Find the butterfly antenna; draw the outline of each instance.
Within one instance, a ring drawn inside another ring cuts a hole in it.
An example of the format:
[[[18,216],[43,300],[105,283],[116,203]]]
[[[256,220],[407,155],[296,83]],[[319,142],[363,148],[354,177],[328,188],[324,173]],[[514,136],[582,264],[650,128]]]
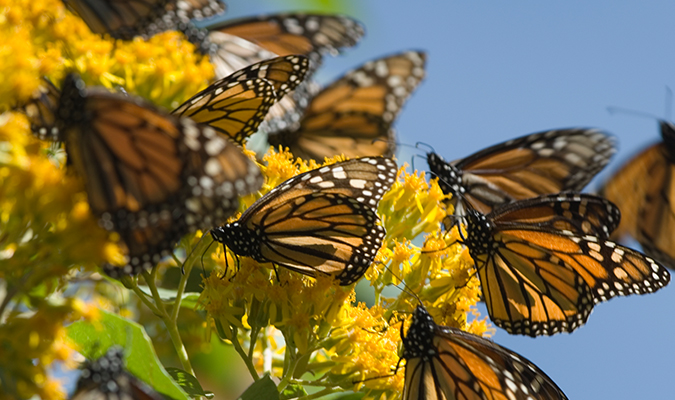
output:
[[[611,106],[613,107],[607,107],[607,111],[611,114],[619,113],[624,114],[632,115],[642,117],[659,120],[663,119],[659,117],[649,113],[629,109],[620,107],[615,107]]]
[[[671,121],[672,115],[673,93],[670,87],[666,85],[666,92],[665,105],[666,109],[664,114],[667,119]]]
[[[429,152],[435,152],[434,147],[426,143],[422,142],[416,142],[415,148],[419,148],[419,146],[423,146],[429,149]]]

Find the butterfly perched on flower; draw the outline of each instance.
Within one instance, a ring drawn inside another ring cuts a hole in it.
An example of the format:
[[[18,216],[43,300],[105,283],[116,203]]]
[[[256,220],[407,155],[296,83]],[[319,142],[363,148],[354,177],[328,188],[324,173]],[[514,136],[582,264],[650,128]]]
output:
[[[526,358],[491,341],[455,328],[437,325],[424,307],[418,306],[413,315],[412,323],[405,336],[401,327],[401,334],[404,350],[402,358],[406,360],[405,369],[405,381],[402,399],[407,400],[467,399],[520,399],[543,400],[563,400],[568,399],[560,388],[541,370]]]
[[[600,190],[601,194],[616,204],[622,210],[623,219],[614,237],[618,238],[627,234],[633,237],[640,243],[645,253],[654,257],[671,269],[675,269],[675,215],[673,211],[675,203],[675,175],[673,171],[675,164],[675,125],[667,121],[660,121],[660,130],[663,141],[647,148],[631,159],[608,180]]]
[[[64,80],[57,110],[57,125],[64,142],[69,163],[84,181],[91,210],[100,220],[100,225],[119,234],[128,254],[127,263],[122,270],[112,269],[109,273],[114,276],[124,273],[137,273],[154,266],[162,257],[172,254],[174,244],[186,234],[222,223],[238,209],[238,197],[256,191],[261,187],[263,180],[260,170],[236,145],[209,127],[197,124],[189,118],[178,118],[158,109],[135,97],[112,93],[102,88],[86,88],[80,77],[70,74]]]
[[[348,16],[329,14],[318,14],[290,13],[246,18],[221,22],[206,27],[208,33],[200,47],[209,49],[210,58],[214,66],[216,77],[226,76],[239,69],[259,61],[273,57],[298,54],[306,56],[310,59],[310,68],[304,83],[296,88],[291,95],[276,104],[270,111],[266,121],[260,127],[261,131],[272,132],[296,126],[308,101],[318,90],[318,86],[311,81],[311,76],[321,64],[325,55],[336,55],[345,48],[352,47],[360,40],[364,33],[363,25]]]
[[[185,29],[183,25],[188,24],[192,20],[199,20],[221,14],[225,11],[225,5],[217,0],[63,0],[67,7],[80,16],[94,33],[107,34],[116,39],[130,40],[138,35],[148,37],[163,31]]]
[[[284,130],[268,137],[270,144],[289,148],[294,155],[301,158],[321,161],[326,157],[342,154],[348,157],[377,156],[392,156],[395,150],[395,137],[391,126],[406,101],[424,77],[425,73],[425,53],[416,51],[409,51],[371,61],[341,77],[312,98],[303,116],[297,129]]]
[[[124,366],[122,348],[113,345],[105,354],[96,360],[85,362],[81,369],[81,374],[75,392],[70,400],[91,400],[98,399],[121,400],[165,400],[164,396],[126,370]]]
[[[511,333],[533,336],[550,335],[560,332],[571,332],[585,323],[595,304],[617,296],[652,293],[667,285],[671,277],[662,265],[641,253],[607,240],[608,235],[619,225],[619,211],[612,203],[599,197],[584,194],[560,193],[515,202],[497,207],[487,215],[469,208],[465,217],[466,235],[462,234],[461,243],[467,247],[474,262],[482,287],[482,292],[490,317],[495,324]]]
[[[451,162],[447,162],[434,152],[428,152],[427,159],[431,172],[439,178],[439,185],[444,193],[454,195],[448,202],[453,206],[455,215],[460,216],[464,215],[468,206],[483,213],[488,213],[495,207],[515,201],[535,197],[539,195],[567,191],[579,192],[610,160],[616,150],[613,138],[601,131],[594,129],[563,129],[540,132],[507,141],[487,148],[462,159]]]
[[[379,201],[395,181],[397,172],[397,165],[391,158],[377,157],[364,157],[336,163],[300,174],[282,183],[257,201],[243,213],[239,220],[211,230],[212,237],[238,256],[250,257],[261,263],[269,262],[309,276],[325,275],[334,277],[342,285],[348,285],[358,280],[367,270],[381,246],[385,233],[376,212]]]

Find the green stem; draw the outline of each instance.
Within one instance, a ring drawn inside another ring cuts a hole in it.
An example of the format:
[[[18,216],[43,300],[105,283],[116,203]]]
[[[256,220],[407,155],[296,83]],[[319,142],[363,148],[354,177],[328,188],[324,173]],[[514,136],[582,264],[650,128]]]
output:
[[[294,372],[296,368],[298,359],[295,354],[291,353],[287,344],[286,360],[289,364],[285,364],[284,373],[280,382],[277,386],[278,391],[282,392],[290,383],[291,378],[294,376]],[[288,341],[285,343],[289,343]]]
[[[238,339],[237,328],[232,327],[233,337],[231,341],[235,349],[245,363],[251,375],[255,381],[259,380],[260,378],[251,360],[249,360],[247,355],[241,346]]]
[[[326,388],[310,395],[298,398],[298,400],[308,400],[317,399],[329,394],[340,392],[344,391],[345,390],[339,388],[333,387],[329,388]]]
[[[156,267],[150,272],[146,271],[142,272],[146,282],[151,292],[158,312],[157,315],[164,323],[170,336],[179,359],[184,370],[193,375],[195,375],[194,370],[193,370],[186,350],[179,333],[177,325],[171,318],[171,317],[167,312],[156,286],[155,281]]]

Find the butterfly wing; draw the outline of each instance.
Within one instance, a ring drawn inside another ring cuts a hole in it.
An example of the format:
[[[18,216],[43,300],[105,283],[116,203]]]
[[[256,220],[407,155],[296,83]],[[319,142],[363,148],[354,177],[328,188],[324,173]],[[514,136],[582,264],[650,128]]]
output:
[[[272,132],[296,126],[309,99],[318,92],[318,86],[311,80],[311,76],[321,63],[324,54],[336,55],[345,48],[354,46],[363,35],[363,27],[356,21],[347,17],[336,15],[298,14],[282,14],[229,21],[210,26],[208,38],[215,49],[211,55],[211,60],[214,65],[217,77],[223,77],[249,65],[273,57],[299,54],[306,56],[311,60],[305,81],[301,84],[289,95],[278,101],[271,109],[266,120],[260,127],[261,131]]]
[[[559,332],[570,332],[585,323],[595,304],[617,296],[652,293],[669,283],[669,274],[661,265],[641,253],[595,236],[578,234],[572,231],[548,229],[537,226],[522,208],[497,209],[485,217],[474,211],[468,215],[468,238],[465,242],[476,265],[489,315],[495,324],[514,334],[522,334],[531,336],[550,335]],[[508,214],[513,211],[526,217],[518,223],[514,216]]]
[[[602,132],[594,129],[562,129],[532,134],[492,146],[468,157],[451,163],[444,162],[436,153],[429,153],[428,158],[430,169],[439,179],[439,184],[445,193],[452,193],[456,196],[451,201],[457,215],[463,215],[466,206],[456,199],[460,198],[474,209],[484,213],[490,212],[494,207],[517,200],[529,198],[544,194],[566,191],[579,191],[609,162],[611,157],[616,151],[613,138]]]
[[[272,59],[254,64],[234,73],[226,78],[218,81],[197,94],[173,111],[174,115],[187,116],[195,121],[210,126],[241,145],[250,135],[256,132],[259,126],[276,100],[281,98],[303,81],[308,68],[308,59],[302,56],[287,56]]]
[[[164,397],[144,382],[134,376],[124,368],[123,355],[121,348],[113,346],[102,356],[97,360],[85,362],[74,394],[70,400],[164,400]]]
[[[293,154],[304,159],[322,160],[326,157],[342,154],[348,157],[375,156],[391,156],[395,150],[395,139],[391,126],[406,101],[424,77],[425,56],[423,52],[410,51],[372,61],[350,72],[323,90],[312,99],[300,122],[299,128],[280,132],[269,137],[270,145],[288,147]]]
[[[402,338],[404,345],[404,357],[406,361],[403,400],[460,399],[474,400],[493,399],[546,400],[563,400],[567,398],[560,388],[542,371],[538,367],[522,356],[490,341],[455,328],[438,326],[423,307],[418,307],[413,317],[413,322],[406,336]]]
[[[673,210],[675,187],[675,164],[673,155],[675,147],[675,126],[667,121],[660,121],[663,142],[649,147],[633,158],[611,177],[601,189],[601,194],[616,203],[623,212],[624,217],[616,234],[617,238],[629,234],[639,242],[645,252],[665,263],[670,269],[675,269],[675,243],[672,236],[675,231],[675,214]]]
[[[90,206],[95,215],[100,216],[102,227],[119,232],[129,251],[129,264],[125,268],[124,273],[136,273],[155,264],[163,257],[170,254],[176,242],[187,233],[211,227],[221,223],[237,210],[239,196],[253,192],[262,185],[262,176],[256,165],[231,142],[217,134],[213,129],[198,125],[188,118],[179,119],[152,107],[138,99],[114,94],[101,89],[86,89],[78,78],[70,76],[65,80],[58,111],[69,159],[79,174],[84,178]]]
[[[385,231],[379,224],[376,209],[379,201],[396,179],[397,167],[392,159],[380,157],[349,160],[309,171],[288,180],[268,193],[247,209],[235,225],[246,228],[242,236],[232,236],[230,226],[216,228],[212,231],[214,238],[236,252],[243,247],[247,254],[261,262],[271,262],[311,276],[319,274],[330,275],[339,280],[341,285],[348,285],[359,279],[366,271],[380,247]],[[249,249],[254,240],[259,248]]]
[[[28,118],[31,128],[32,133],[41,140],[54,141],[54,142],[61,141],[60,135],[56,126],[56,117],[55,113],[57,108],[60,92],[49,79],[43,78],[40,87],[31,96],[27,102],[16,107],[17,110],[25,114]]]
[[[192,19],[200,19],[216,15],[225,11],[224,4],[216,0],[63,0],[68,8],[80,16],[94,33],[107,34],[116,39],[130,40],[136,36],[151,36],[165,30],[177,29],[181,23],[187,23]]]
[[[601,197],[580,193],[565,192],[556,194],[544,195],[535,198],[518,201],[499,207],[498,212],[493,214],[492,221],[502,227],[506,227],[510,225],[518,226],[525,224],[544,230],[551,230],[572,232],[578,235],[590,235],[602,238],[609,238],[611,233],[618,227],[621,219],[621,214],[618,207],[611,202]]]

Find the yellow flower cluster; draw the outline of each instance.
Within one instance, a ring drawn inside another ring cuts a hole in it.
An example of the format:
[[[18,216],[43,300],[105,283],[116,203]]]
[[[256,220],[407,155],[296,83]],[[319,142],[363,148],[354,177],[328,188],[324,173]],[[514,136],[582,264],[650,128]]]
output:
[[[471,312],[480,295],[479,281],[472,274],[473,263],[467,252],[456,243],[457,231],[443,235],[439,232],[440,223],[446,214],[443,204],[445,197],[435,181],[427,182],[423,174],[408,174],[402,168],[397,181],[380,202],[379,213],[387,232],[384,243],[373,265],[365,275],[376,293],[375,305],[369,308],[357,301],[351,288],[338,286],[328,278],[320,277],[314,279],[270,265],[261,265],[249,258],[239,258],[219,247],[212,252],[209,266],[216,268],[205,280],[201,301],[221,338],[233,344],[248,362],[251,372],[258,375],[264,371],[281,377],[282,385],[294,382],[324,388],[367,391],[367,398],[393,398],[403,388],[403,373],[392,374],[399,360],[400,326],[419,302],[406,291],[399,291],[397,298],[387,299],[381,292],[387,287],[405,281],[408,289],[416,293],[438,323],[464,329],[480,335],[489,330],[484,320],[467,323],[467,314]],[[288,151],[271,151],[265,157],[267,166],[263,167],[267,180],[259,196],[292,176],[320,166],[295,159]],[[265,368],[265,348],[273,354],[285,354],[281,360],[272,359],[271,370]],[[415,246],[409,239],[420,237],[425,233],[427,237],[422,248]],[[250,206],[254,198],[244,200],[244,208]],[[327,166],[341,159],[337,158],[325,161]],[[275,339],[279,333],[284,341]]]

